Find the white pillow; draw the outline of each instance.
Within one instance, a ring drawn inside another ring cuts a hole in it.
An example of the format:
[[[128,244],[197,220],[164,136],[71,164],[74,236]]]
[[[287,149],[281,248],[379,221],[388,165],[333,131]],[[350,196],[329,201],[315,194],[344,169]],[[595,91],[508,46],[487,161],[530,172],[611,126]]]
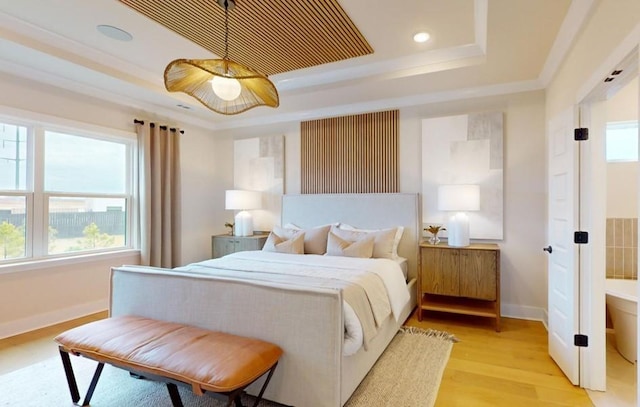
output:
[[[292,235],[287,235],[276,232],[275,229],[269,235],[264,245],[262,250],[281,253],[298,254],[304,254],[304,232],[300,231],[295,233]]]
[[[348,224],[341,223],[338,228],[340,230],[352,232],[356,233],[373,234],[375,238],[373,257],[376,258],[384,258],[395,259],[399,258],[397,250],[403,234],[404,228],[402,225],[395,228],[385,229],[358,229]]]
[[[331,256],[353,257],[364,258],[371,258],[373,253],[374,241],[374,236],[360,236],[355,240],[348,240],[340,237],[330,231],[328,235],[326,255]]]

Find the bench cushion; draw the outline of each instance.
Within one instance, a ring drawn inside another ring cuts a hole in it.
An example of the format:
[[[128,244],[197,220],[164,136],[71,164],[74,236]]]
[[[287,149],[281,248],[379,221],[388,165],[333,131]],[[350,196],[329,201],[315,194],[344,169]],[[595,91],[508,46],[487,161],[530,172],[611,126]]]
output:
[[[270,369],[278,360],[283,351],[277,346],[264,341],[213,331],[191,326],[134,316],[121,316],[97,321],[66,331],[54,339],[67,351],[121,367],[177,380],[191,385],[195,394],[202,394],[204,390],[218,392],[229,392],[248,385]]]

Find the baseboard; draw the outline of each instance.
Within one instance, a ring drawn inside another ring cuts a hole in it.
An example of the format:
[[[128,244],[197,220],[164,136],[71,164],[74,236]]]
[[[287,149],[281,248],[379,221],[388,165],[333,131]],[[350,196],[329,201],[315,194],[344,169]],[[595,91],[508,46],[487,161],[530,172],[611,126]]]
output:
[[[539,321],[547,328],[548,318],[547,312],[544,308],[501,303],[501,316],[506,317],[520,319]]]
[[[0,323],[0,339],[9,337],[42,328],[102,311],[108,309],[108,299],[86,303],[63,309],[36,315],[30,317],[4,323]]]

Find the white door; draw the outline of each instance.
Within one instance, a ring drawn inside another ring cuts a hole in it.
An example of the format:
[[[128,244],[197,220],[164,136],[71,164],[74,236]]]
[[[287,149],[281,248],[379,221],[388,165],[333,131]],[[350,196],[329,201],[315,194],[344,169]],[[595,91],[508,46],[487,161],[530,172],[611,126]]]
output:
[[[576,210],[578,203],[577,195],[578,179],[577,163],[578,151],[578,142],[574,141],[574,110],[570,109],[549,121],[547,134],[548,164],[548,239],[549,248],[544,248],[548,255],[548,319],[549,334],[548,346],[550,355],[574,385],[579,385],[579,348],[574,345],[574,335],[578,333],[579,324],[578,311],[579,294],[578,287],[578,250],[573,241],[574,232],[577,228],[578,211]]]

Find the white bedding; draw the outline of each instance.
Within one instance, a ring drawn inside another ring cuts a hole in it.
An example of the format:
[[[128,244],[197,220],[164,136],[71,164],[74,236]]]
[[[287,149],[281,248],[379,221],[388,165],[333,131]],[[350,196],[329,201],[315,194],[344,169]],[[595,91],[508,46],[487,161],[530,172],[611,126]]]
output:
[[[344,288],[346,283],[358,284],[362,285],[367,294],[377,328],[391,313],[397,321],[403,308],[410,298],[404,276],[400,267],[396,261],[385,259],[369,259],[313,255],[297,255],[258,251],[249,251],[236,253],[220,258],[191,264],[173,270],[191,273],[202,273],[226,278],[276,281],[280,283],[321,287]],[[371,326],[373,322],[360,320],[353,308],[345,301],[343,308],[345,324],[345,335],[343,354],[348,355],[355,353],[363,344],[366,350],[367,341],[371,339]],[[363,279],[370,273],[377,275],[382,284],[375,284],[376,279]]]

